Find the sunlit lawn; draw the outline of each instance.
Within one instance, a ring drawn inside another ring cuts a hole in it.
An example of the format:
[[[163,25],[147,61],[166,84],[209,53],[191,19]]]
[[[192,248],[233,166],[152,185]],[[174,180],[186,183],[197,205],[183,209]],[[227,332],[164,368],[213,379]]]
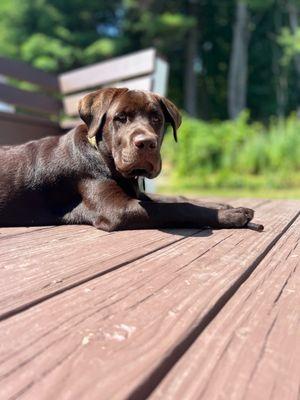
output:
[[[211,189],[200,188],[195,186],[184,185],[177,185],[173,183],[169,183],[164,180],[163,182],[159,181],[157,183],[156,189],[157,193],[178,195],[180,194],[201,197],[219,197],[238,198],[242,197],[257,198],[286,199],[300,199],[300,188],[284,189],[249,189],[233,189],[229,188]]]
[[[164,194],[180,194],[201,197],[218,197],[239,198],[243,197],[256,198],[284,199],[300,199],[300,190],[272,190],[264,191],[262,190],[254,191],[238,189],[222,189],[218,190],[196,189],[197,188],[189,189],[182,189],[168,186],[164,187],[158,186],[158,192]]]

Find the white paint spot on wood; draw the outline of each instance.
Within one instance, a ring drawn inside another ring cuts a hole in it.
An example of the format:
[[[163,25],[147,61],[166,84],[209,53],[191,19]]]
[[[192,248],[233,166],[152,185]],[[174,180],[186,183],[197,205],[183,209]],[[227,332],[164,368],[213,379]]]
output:
[[[126,332],[127,332],[128,336],[129,336],[133,333],[135,332],[136,328],[136,327],[124,324],[120,324],[119,327],[122,329]]]
[[[94,333],[90,332],[92,333],[88,333],[90,334],[84,336],[82,340],[82,346],[86,346],[90,341],[91,339],[94,335]]]
[[[88,344],[90,340],[89,336],[85,336],[84,338],[83,336],[82,342],[83,347],[84,346]]]

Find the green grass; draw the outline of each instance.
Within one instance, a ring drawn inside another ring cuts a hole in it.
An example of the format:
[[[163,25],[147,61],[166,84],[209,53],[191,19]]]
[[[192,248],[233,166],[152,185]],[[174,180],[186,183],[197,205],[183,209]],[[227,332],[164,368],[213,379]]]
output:
[[[258,122],[250,122],[248,113],[244,112],[234,121],[215,121],[207,122],[184,116],[183,123],[178,132],[179,143],[175,144],[171,135],[167,133],[162,149],[164,164],[162,176],[159,181],[160,191],[167,193],[176,193],[215,196],[276,198],[300,198],[300,120],[294,114],[284,120],[271,119],[268,126]]]
[[[211,197],[246,198],[257,198],[280,199],[300,199],[300,189],[266,189],[260,188],[255,190],[247,189],[216,188],[212,189],[200,188],[195,186],[191,186],[187,185],[185,186],[173,184],[163,184],[158,182],[157,188],[157,192],[163,194],[182,195],[198,197]]]

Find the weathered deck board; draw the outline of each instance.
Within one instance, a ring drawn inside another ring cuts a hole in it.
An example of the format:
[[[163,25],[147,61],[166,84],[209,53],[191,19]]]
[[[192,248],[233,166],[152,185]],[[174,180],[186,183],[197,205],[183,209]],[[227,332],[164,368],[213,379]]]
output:
[[[50,229],[54,227],[52,226],[43,226],[39,227],[35,226],[33,227],[8,227],[4,228],[0,227],[0,240],[5,237],[12,236],[14,236],[22,234],[26,234],[30,233],[34,231],[38,231],[46,229]]]
[[[175,230],[171,233],[154,231],[145,231],[113,233],[113,239],[106,232],[98,231],[89,226],[60,226],[58,227],[38,227],[0,228],[0,319],[12,314],[19,310],[79,283],[92,278],[97,275],[118,267],[148,253],[156,250],[197,231],[198,230]],[[264,200],[252,200],[242,199],[231,202],[241,205],[246,204],[256,205],[265,204]],[[138,240],[140,246],[136,246]]]
[[[299,395],[300,378],[300,219],[299,217],[256,269],[250,279],[246,281],[202,334],[154,392],[150,399],[183,399],[188,400],[195,399],[212,400],[217,399],[254,400],[297,400]]]
[[[140,398],[150,393],[192,342],[221,309],[276,241],[299,211],[299,202],[278,202],[264,205],[258,209],[257,218],[266,225],[266,231],[262,234],[246,230],[227,230],[215,231],[210,237],[205,237],[206,231],[173,244],[124,267],[60,294],[2,322],[0,326],[0,397],[41,398],[122,399],[133,393]]]
[[[30,305],[38,302],[46,298],[120,266],[166,246],[198,231],[196,230],[175,230],[170,233],[166,231],[147,230],[143,231],[107,233],[88,226],[63,226],[53,229],[34,230],[28,235],[22,235],[3,237],[0,241],[0,319]]]

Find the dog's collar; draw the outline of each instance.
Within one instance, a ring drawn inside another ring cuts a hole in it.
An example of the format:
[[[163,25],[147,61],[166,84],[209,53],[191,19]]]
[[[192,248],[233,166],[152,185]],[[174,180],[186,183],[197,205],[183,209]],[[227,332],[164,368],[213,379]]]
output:
[[[145,179],[142,177],[138,177],[137,182],[138,180],[138,185],[140,192],[145,192]]]
[[[87,136],[87,139],[91,146],[95,148],[97,151],[98,149],[96,138],[95,136],[91,137]]]

